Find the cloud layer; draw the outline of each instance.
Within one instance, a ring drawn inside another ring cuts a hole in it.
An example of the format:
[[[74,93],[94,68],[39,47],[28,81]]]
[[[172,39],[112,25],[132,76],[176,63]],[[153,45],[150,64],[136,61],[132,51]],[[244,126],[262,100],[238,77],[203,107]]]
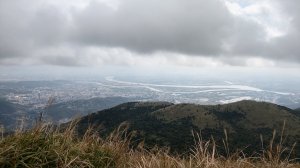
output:
[[[300,14],[298,9],[300,2],[295,0],[276,1],[264,0],[259,1],[249,0],[192,0],[188,1],[180,0],[153,0],[149,1],[133,0],[112,1],[96,0],[85,1],[81,0],[70,1],[64,0],[59,1],[17,0],[0,0],[0,64],[49,64],[69,66],[97,64],[134,64],[143,57],[147,57],[146,61],[157,60],[168,60],[182,64],[179,60],[183,58],[187,65],[194,64],[196,59],[201,65],[201,61],[216,65],[226,64],[233,65],[254,65],[262,62],[273,65],[283,61],[300,63],[300,49],[298,45],[300,41]]]

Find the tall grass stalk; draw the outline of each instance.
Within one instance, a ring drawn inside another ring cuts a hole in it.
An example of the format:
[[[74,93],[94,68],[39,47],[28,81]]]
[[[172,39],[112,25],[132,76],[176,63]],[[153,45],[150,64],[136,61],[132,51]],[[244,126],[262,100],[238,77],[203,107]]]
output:
[[[129,167],[136,168],[227,168],[281,168],[286,167],[295,168],[300,166],[290,158],[291,152],[286,157],[282,157],[284,152],[293,150],[294,146],[290,148],[284,147],[284,141],[283,132],[278,144],[275,140],[276,132],[273,133],[273,137],[268,146],[260,155],[253,157],[246,157],[242,151],[230,154],[227,133],[224,141],[224,145],[227,149],[225,156],[219,154],[216,147],[216,143],[213,138],[207,141],[203,141],[200,134],[193,133],[196,142],[189,155],[183,155],[185,156],[170,154],[168,148],[161,148],[157,147],[150,150],[145,149],[142,143],[135,148],[131,148],[132,134],[127,132],[128,126],[124,124],[114,131],[108,136],[104,138],[91,128],[88,129],[83,136],[78,136],[76,130],[76,121],[68,126],[62,129],[49,124],[38,124],[31,130],[16,131],[16,133],[5,137],[0,140],[0,167],[50,167],[69,168],[73,167],[120,168],[125,168]]]

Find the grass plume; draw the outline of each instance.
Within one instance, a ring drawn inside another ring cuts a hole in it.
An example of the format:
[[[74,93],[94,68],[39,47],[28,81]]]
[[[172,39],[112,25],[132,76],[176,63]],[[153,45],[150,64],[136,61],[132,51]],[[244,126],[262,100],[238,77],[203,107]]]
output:
[[[122,125],[105,138],[103,138],[95,131],[90,127],[82,137],[76,136],[76,122],[63,129],[47,124],[39,124],[31,130],[23,131],[17,131],[13,134],[0,139],[0,167],[50,167],[69,168],[73,167],[120,168],[130,167],[135,168],[222,168],[255,168],[259,167],[263,168],[300,167],[300,165],[292,160],[289,155],[283,158],[281,154],[290,148],[283,147],[284,137],[280,138],[280,142],[276,144],[273,137],[267,147],[260,155],[253,157],[246,157],[242,151],[235,153],[229,153],[229,149],[226,137],[224,143],[227,151],[225,156],[219,155],[216,148],[216,144],[213,138],[208,141],[203,141],[199,134],[194,133],[195,141],[195,145],[191,149],[191,154],[182,156],[170,154],[168,149],[154,148],[150,150],[146,150],[141,143],[135,148],[130,147],[132,134],[127,133],[127,124]]]

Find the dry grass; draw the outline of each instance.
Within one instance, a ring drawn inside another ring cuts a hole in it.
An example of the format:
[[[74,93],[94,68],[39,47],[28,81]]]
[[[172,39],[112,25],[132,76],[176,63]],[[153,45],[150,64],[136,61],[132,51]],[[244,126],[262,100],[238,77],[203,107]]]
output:
[[[0,167],[58,167],[62,168],[75,167],[93,167],[102,168],[109,167],[156,168],[255,168],[259,167],[264,168],[282,168],[288,167],[292,168],[300,167],[300,165],[294,162],[290,159],[289,155],[284,157],[282,155],[288,148],[283,147],[283,138],[277,145],[272,138],[267,148],[260,154],[255,157],[247,157],[241,152],[230,154],[228,149],[228,153],[224,156],[218,154],[214,140],[204,142],[198,134],[194,134],[196,144],[191,150],[191,154],[187,156],[175,156],[170,154],[167,149],[155,148],[151,150],[144,149],[142,144],[133,150],[130,146],[131,135],[126,132],[127,128],[126,125],[122,125],[109,136],[103,140],[93,129],[88,129],[83,137],[79,138],[76,134],[75,129],[76,124],[72,124],[63,131],[50,125],[39,124],[31,130],[27,131],[18,130],[15,134],[0,139]],[[224,146],[229,147],[225,137]]]

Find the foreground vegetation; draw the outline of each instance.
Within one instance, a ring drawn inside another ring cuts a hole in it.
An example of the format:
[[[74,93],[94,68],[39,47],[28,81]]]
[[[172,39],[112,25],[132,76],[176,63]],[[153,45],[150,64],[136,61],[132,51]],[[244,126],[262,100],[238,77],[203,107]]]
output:
[[[256,156],[250,157],[246,157],[242,151],[224,156],[218,153],[213,139],[209,141],[204,142],[199,135],[195,134],[195,146],[191,148],[191,153],[184,155],[176,155],[168,153],[168,149],[154,148],[150,150],[146,150],[141,143],[137,146],[133,148],[131,145],[131,141],[132,134],[127,133],[127,125],[121,125],[118,129],[114,131],[107,138],[101,138],[93,129],[88,129],[84,135],[79,138],[76,134],[75,123],[62,130],[50,125],[42,125],[40,124],[31,130],[27,131],[20,130],[11,135],[0,138],[0,167],[59,167],[63,168],[70,167],[122,167],[145,168],[212,168],[225,167],[240,168],[268,167],[272,168],[277,167],[300,167],[298,163],[290,158],[291,152],[283,147],[282,140],[276,145],[272,139],[266,150],[259,152]],[[225,138],[223,146],[228,146]],[[287,152],[289,155],[282,155]]]

